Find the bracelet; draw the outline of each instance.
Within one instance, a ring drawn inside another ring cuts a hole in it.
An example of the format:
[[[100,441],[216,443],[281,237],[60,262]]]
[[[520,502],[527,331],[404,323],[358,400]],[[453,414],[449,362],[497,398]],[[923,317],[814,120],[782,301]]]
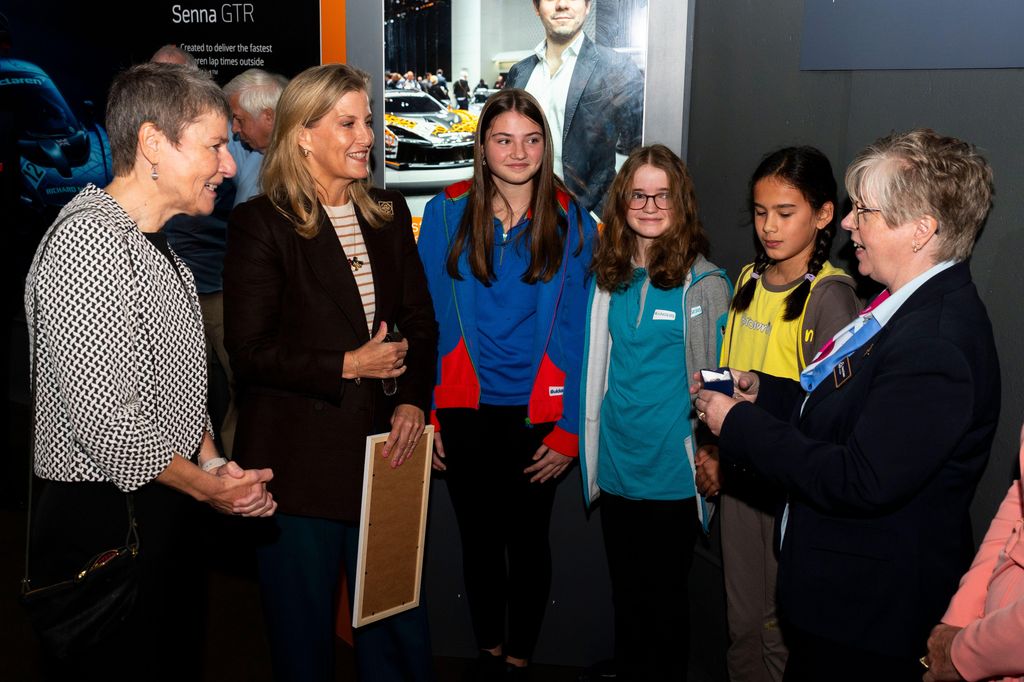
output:
[[[353,362],[355,365],[355,375],[353,380],[356,385],[360,385],[361,382],[359,362],[354,353],[353,354]]]
[[[224,457],[217,457],[209,460],[201,464],[202,471],[208,473],[214,469],[224,465],[228,462]]]

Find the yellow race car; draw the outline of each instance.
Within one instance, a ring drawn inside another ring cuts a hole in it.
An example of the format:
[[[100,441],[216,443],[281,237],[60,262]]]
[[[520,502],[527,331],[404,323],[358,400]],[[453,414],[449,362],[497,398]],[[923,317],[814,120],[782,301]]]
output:
[[[385,90],[385,122],[384,141],[385,161],[388,168],[399,170],[445,168],[471,166],[473,162],[473,143],[478,120],[477,116],[465,110],[451,110],[426,93],[413,90]]]

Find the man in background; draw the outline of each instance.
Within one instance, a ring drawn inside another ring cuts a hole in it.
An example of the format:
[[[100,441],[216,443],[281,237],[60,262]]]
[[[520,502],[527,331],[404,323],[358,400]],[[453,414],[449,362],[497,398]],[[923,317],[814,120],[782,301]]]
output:
[[[223,88],[232,109],[232,131],[238,139],[229,143],[229,149],[237,164],[235,205],[247,200],[260,193],[259,175],[264,153],[270,142],[275,119],[276,104],[288,80],[280,75],[254,68],[245,71],[231,79]]]
[[[198,68],[194,58],[188,53],[173,44],[168,44],[159,48],[151,57],[150,61],[156,63],[163,63],[176,64],[189,67],[194,69]]]
[[[237,414],[235,406],[233,377],[224,343],[222,279],[226,240],[227,217],[233,207],[259,193],[259,173],[264,151],[269,143],[277,100],[287,80],[282,77],[254,69],[238,75],[224,87],[233,112],[231,128],[237,138],[227,144],[238,168],[236,177],[219,185],[213,213],[208,216],[177,215],[171,218],[162,228],[172,248],[193,273],[202,313],[207,345],[207,359],[211,383],[209,411],[213,420],[218,447],[226,457],[231,457]],[[196,67],[193,57],[174,45],[165,45],[155,52],[150,61]],[[223,373],[223,383],[219,392],[216,380],[218,365]]]
[[[468,110],[469,106],[470,86],[468,80],[468,71],[464,70],[460,73],[460,77],[453,85],[452,92],[456,101],[456,109]]]
[[[585,207],[600,217],[607,191],[616,173],[616,153],[626,155],[641,144],[643,113],[643,75],[629,57],[607,47],[598,45],[583,33],[583,24],[591,8],[591,0],[533,0],[535,10],[544,28],[546,37],[534,50],[534,54],[517,63],[509,70],[504,86],[524,88],[537,98],[543,108],[552,133],[556,172]]]

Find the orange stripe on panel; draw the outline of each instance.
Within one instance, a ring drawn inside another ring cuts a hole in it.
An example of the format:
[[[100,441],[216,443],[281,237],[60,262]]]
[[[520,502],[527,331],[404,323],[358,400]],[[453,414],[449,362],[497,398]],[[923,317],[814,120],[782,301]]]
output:
[[[346,0],[320,0],[321,34],[321,63],[344,63],[346,59]]]

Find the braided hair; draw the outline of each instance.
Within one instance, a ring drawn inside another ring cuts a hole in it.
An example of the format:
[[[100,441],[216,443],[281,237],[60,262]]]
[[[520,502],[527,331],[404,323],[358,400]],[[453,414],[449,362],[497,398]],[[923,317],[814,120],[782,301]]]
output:
[[[827,202],[837,206],[837,186],[830,163],[823,153],[814,147],[803,146],[783,148],[767,155],[754,171],[749,184],[749,209],[753,215],[753,194],[755,185],[762,179],[775,178],[801,192],[804,197],[815,211],[819,211]],[[827,226],[817,230],[814,249],[808,262],[807,272],[802,282],[785,298],[785,309],[783,319],[788,321],[796,319],[802,314],[813,281],[829,257],[835,232],[834,218]],[[774,263],[758,239],[754,241],[757,253],[750,276],[737,291],[732,302],[732,310],[739,312],[746,310],[751,304],[758,280]]]

